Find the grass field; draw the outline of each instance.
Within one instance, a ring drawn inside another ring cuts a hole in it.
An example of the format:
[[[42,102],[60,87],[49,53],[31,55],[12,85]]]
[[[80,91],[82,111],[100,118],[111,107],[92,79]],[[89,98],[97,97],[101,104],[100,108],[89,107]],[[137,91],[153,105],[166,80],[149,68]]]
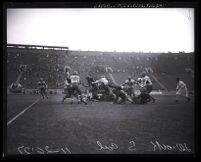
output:
[[[155,95],[156,103],[150,103],[146,105],[133,105],[129,103],[122,105],[114,105],[109,102],[89,102],[88,105],[74,103],[73,105],[69,104],[67,100],[64,104],[60,103],[62,95],[53,95],[46,99],[42,99],[19,116],[7,126],[7,154],[57,154],[88,154],[94,153],[99,154],[115,154],[119,153],[132,154],[185,154],[194,153],[194,103],[193,99],[189,102],[182,98],[179,103],[175,103],[174,95]],[[11,120],[40,97],[39,95],[29,95],[11,94],[7,96],[7,122]]]

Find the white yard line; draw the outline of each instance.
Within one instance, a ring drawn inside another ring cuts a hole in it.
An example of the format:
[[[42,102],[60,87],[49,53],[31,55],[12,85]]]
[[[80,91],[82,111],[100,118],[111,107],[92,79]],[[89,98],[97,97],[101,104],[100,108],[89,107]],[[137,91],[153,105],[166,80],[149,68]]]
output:
[[[13,122],[15,120],[21,115],[29,109],[39,101],[43,98],[41,97],[42,98],[38,98],[37,100],[27,107],[13,118],[9,121],[7,122],[7,126]]]

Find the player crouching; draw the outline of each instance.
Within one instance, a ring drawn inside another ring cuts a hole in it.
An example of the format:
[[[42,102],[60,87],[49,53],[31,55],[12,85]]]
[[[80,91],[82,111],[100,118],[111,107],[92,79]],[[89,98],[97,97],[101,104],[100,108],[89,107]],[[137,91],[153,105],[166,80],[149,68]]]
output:
[[[48,85],[46,83],[43,79],[44,78],[40,78],[40,80],[38,82],[38,88],[36,89],[38,89],[40,94],[41,94],[44,100],[45,96],[48,100],[47,91]]]
[[[176,78],[177,85],[176,90],[176,102],[178,102],[179,96],[185,96],[188,101],[190,101],[190,99],[188,91],[186,84],[182,81],[181,82],[180,78]]]

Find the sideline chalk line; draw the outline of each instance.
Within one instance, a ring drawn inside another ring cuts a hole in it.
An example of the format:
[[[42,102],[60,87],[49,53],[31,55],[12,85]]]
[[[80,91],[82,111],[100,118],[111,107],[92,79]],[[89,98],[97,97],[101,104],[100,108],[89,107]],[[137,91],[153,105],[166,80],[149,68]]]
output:
[[[15,120],[21,115],[29,109],[39,101],[43,98],[41,97],[42,98],[38,98],[37,100],[27,107],[22,111],[14,117],[9,121],[7,122],[7,126],[13,122]]]

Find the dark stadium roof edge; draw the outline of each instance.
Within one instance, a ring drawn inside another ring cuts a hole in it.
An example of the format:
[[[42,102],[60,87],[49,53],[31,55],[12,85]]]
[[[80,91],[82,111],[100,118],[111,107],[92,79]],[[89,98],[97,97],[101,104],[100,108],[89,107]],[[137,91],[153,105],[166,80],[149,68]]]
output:
[[[52,46],[38,45],[32,45],[18,44],[7,44],[7,47],[12,48],[19,48],[34,49],[46,49],[61,50],[69,50],[69,47],[59,46]]]

